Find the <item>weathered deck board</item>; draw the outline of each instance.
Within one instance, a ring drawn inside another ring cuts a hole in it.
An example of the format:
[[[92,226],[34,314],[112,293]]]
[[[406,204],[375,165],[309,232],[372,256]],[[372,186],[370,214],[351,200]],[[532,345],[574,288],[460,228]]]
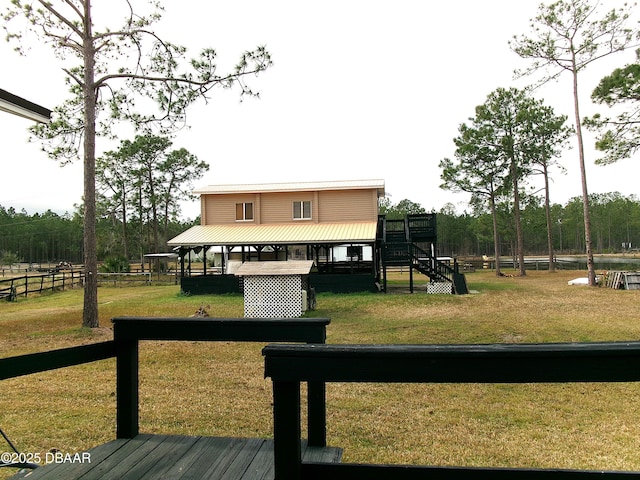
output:
[[[199,437],[168,435],[139,435],[131,439],[118,439],[96,447],[88,451],[91,455],[91,462],[52,464],[40,467],[25,475],[19,474],[11,478],[35,480],[45,479],[88,480],[98,479],[103,480],[117,479],[130,480],[190,479],[227,480],[274,480],[273,441],[269,439],[213,437]],[[342,449],[329,447],[307,447],[305,442],[302,447],[303,457],[305,461],[341,462]]]

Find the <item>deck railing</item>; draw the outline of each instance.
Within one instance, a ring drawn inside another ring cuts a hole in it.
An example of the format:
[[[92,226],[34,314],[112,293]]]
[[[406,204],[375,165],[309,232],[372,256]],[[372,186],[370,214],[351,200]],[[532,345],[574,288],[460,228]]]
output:
[[[431,467],[392,465],[336,464],[302,462],[300,452],[300,382],[459,383],[554,383],[577,382],[640,382],[640,342],[614,343],[474,345],[320,345],[316,346],[284,345],[269,345],[263,349],[265,360],[265,375],[273,380],[274,400],[274,434],[275,472],[277,480],[323,479],[342,480],[411,479],[426,478],[449,479],[587,479],[640,478],[640,472],[610,472],[546,469],[487,468],[461,467]]]
[[[433,241],[437,238],[436,219],[436,213],[431,214],[411,214],[407,215],[407,222],[410,238],[413,242],[424,241]]]
[[[182,318],[155,318],[122,317],[113,319],[114,327],[114,339],[117,344],[117,438],[131,438],[138,434],[138,341],[145,340],[219,341],[268,342],[279,341],[323,344],[326,339],[326,327],[331,320],[324,318],[294,319],[244,318],[240,319]],[[309,444],[313,446],[326,446],[325,412],[325,385],[320,382],[311,382],[308,386],[308,416]]]
[[[114,331],[114,340],[93,344],[72,347],[0,359],[0,380],[52,370],[116,357],[117,372],[116,383],[116,437],[121,438],[133,438],[139,433],[138,358],[138,344],[140,340],[193,341],[279,342],[325,343],[326,338],[326,327],[331,321],[326,318],[284,319],[240,318],[173,318],[119,317],[113,319]],[[313,446],[326,446],[325,396],[324,383],[312,382],[308,386],[308,418],[309,444]]]

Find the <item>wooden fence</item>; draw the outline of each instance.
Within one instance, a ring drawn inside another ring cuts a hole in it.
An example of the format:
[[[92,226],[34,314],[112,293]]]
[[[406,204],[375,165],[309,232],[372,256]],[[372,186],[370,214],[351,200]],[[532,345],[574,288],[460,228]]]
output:
[[[178,276],[174,273],[142,272],[138,273],[98,273],[98,285],[102,286],[123,287],[141,285],[178,285]]]
[[[4,279],[0,279],[0,299],[14,300],[18,297],[22,296],[26,297],[30,294],[41,294],[48,291],[53,292],[83,286],[84,269],[73,269],[54,272],[26,275]]]
[[[84,269],[73,269],[54,272],[35,274],[29,274],[13,278],[0,279],[0,300],[14,301],[19,297],[26,297],[30,294],[40,294],[46,292],[54,292],[83,286]],[[98,273],[98,286],[123,287],[141,285],[178,285],[178,277],[174,274],[151,272],[145,273]]]

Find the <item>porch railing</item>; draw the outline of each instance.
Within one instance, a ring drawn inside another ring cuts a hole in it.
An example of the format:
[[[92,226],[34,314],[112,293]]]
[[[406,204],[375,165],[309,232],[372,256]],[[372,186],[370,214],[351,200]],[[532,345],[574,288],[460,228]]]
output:
[[[348,463],[334,464],[301,461],[300,448],[300,382],[449,383],[552,383],[579,382],[640,382],[640,342],[614,343],[462,345],[269,345],[263,349],[265,360],[265,375],[272,379],[274,394],[274,429],[275,473],[278,480],[309,480],[330,478],[336,480],[416,479],[421,478],[454,479],[569,479],[574,480],[589,479],[640,478],[640,472],[614,472],[536,469],[452,467],[352,464]]]
[[[42,372],[116,357],[116,434],[117,438],[133,438],[139,433],[138,356],[138,344],[140,340],[190,341],[279,342],[325,343],[326,337],[326,327],[331,321],[326,318],[286,319],[238,318],[173,318],[119,317],[113,319],[114,329],[114,340],[98,343],[29,354],[0,359],[0,380]],[[308,386],[308,416],[309,446],[326,446],[325,383],[310,382]]]

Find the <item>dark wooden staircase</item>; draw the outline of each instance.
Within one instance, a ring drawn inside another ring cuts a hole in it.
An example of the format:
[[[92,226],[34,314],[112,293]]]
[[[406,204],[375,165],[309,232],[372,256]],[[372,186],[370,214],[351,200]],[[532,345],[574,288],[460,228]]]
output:
[[[380,262],[383,269],[384,287],[386,292],[386,268],[396,266],[409,267],[411,275],[411,290],[413,293],[413,269],[429,277],[432,282],[451,282],[454,294],[469,294],[464,274],[459,272],[457,261],[453,260],[453,265],[438,259],[435,253],[435,247],[437,239],[436,214],[417,214],[408,215],[403,219],[386,219],[383,215],[378,218],[378,246],[380,254]]]

